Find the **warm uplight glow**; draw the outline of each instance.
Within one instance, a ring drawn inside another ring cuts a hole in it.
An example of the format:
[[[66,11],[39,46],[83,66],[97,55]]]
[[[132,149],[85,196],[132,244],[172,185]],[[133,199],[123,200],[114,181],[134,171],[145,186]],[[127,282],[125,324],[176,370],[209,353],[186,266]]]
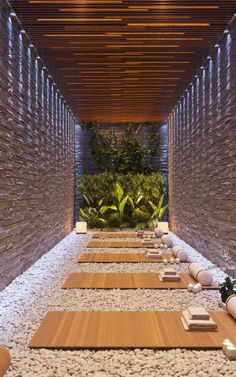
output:
[[[158,48],[156,47],[161,48],[159,47],[164,48],[177,48],[181,46],[177,45],[154,45],[156,44],[152,45],[142,44],[137,45],[121,44],[119,45],[117,44],[113,45],[106,45],[106,47],[111,48],[118,48],[129,47],[134,48],[138,47],[147,48],[153,47]]]
[[[221,7],[217,6],[208,6],[210,5],[205,6],[199,5],[200,6],[195,5],[191,6],[192,5],[185,5],[181,6],[177,5],[169,5],[171,6],[165,5],[158,5],[140,6],[137,5],[133,6],[128,6],[129,9],[147,9],[145,8],[152,9],[169,9],[167,10],[174,9],[218,9]]]
[[[176,41],[200,41],[203,39],[201,38],[174,38],[170,37],[172,38],[126,38],[126,40],[132,40],[151,41],[157,40],[158,41],[167,41],[171,40]]]
[[[65,1],[66,1],[67,4],[74,4],[78,5],[78,0],[32,0],[28,0],[29,3],[34,4],[65,4]],[[92,4],[102,4],[106,5],[107,3],[103,0],[90,0],[89,3]],[[122,2],[122,0],[109,0],[109,5],[110,3],[115,4],[121,4]],[[87,0],[80,0],[80,4],[87,4]]]
[[[38,18],[37,21],[42,22],[84,22],[97,21],[101,22],[108,21],[122,21],[122,18]]]
[[[128,23],[128,26],[135,27],[172,27],[206,27],[210,26],[210,23]]]

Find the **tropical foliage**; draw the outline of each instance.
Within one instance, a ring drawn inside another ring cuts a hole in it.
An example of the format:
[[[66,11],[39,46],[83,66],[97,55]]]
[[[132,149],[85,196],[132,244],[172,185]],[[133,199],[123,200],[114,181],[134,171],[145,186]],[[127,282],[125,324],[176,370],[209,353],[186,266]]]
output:
[[[142,228],[147,226],[151,227],[155,227],[158,221],[162,220],[168,205],[163,206],[164,196],[164,179],[160,176],[158,174],[156,178],[159,183],[159,191],[154,193],[155,197],[149,190],[148,185],[146,186],[147,190],[142,190],[140,186],[135,185],[135,190],[130,189],[128,185],[124,188],[119,182],[110,182],[111,186],[107,186],[107,191],[102,191],[103,197],[99,197],[97,192],[95,196],[92,195],[91,191],[97,191],[92,186],[89,177],[84,176],[83,180],[90,182],[90,192],[83,193],[84,202],[83,203],[84,208],[80,208],[80,217],[85,221],[87,221],[90,227],[136,227]],[[148,176],[142,176],[144,182]],[[83,186],[84,190],[87,186]],[[99,176],[104,176],[104,173]],[[143,188],[146,188],[143,183]],[[102,182],[98,180],[97,182]]]

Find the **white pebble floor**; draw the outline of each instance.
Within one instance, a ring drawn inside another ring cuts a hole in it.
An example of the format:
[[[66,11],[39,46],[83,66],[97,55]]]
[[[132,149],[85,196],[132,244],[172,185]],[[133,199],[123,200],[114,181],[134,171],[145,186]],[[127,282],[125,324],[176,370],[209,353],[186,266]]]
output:
[[[103,377],[116,376],[126,377],[130,376],[137,377],[141,376],[150,377],[180,377],[184,376],[195,377],[236,377],[236,362],[227,360],[222,351],[200,351],[175,349],[163,351],[155,350],[102,350],[98,351],[88,350],[67,351],[42,349],[38,350],[31,350],[27,346],[46,312],[50,310],[107,310],[111,311],[120,310],[181,310],[190,305],[202,305],[211,310],[221,310],[218,305],[220,297],[217,291],[203,291],[197,294],[190,293],[185,290],[150,290],[146,289],[128,290],[84,290],[62,290],[61,286],[68,274],[73,271],[90,272],[127,272],[158,271],[163,268],[163,264],[144,263],[136,264],[77,264],[78,256],[84,250],[84,246],[91,237],[90,235],[77,235],[73,232],[41,258],[30,268],[15,280],[0,293],[0,343],[8,347],[12,356],[12,364],[5,377],[51,377],[88,376]],[[184,247],[192,260],[196,260],[205,266],[211,269],[216,281],[220,282],[224,280],[225,274],[197,252],[171,233],[175,243]],[[103,250],[99,249],[86,249],[90,252],[120,252],[118,249]],[[188,264],[180,264],[179,271],[185,271]],[[137,249],[126,249],[127,252],[138,252]]]

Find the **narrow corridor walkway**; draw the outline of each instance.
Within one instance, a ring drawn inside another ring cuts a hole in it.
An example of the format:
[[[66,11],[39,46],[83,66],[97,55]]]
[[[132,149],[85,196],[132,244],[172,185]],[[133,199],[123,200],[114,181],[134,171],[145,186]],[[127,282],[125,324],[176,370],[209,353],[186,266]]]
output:
[[[84,376],[107,377],[111,376],[179,377],[183,376],[198,377],[236,377],[235,363],[227,360],[221,351],[190,351],[175,349],[166,351],[140,350],[136,350],[72,351],[30,350],[27,346],[41,320],[48,310],[107,310],[111,311],[120,310],[181,310],[190,305],[201,305],[210,310],[221,310],[218,306],[219,293],[212,291],[202,291],[196,295],[185,290],[150,290],[146,289],[130,290],[62,290],[61,286],[68,274],[75,271],[86,272],[158,272],[164,265],[151,263],[139,264],[78,264],[77,261],[80,253],[84,250],[84,246],[91,238],[91,234],[81,236],[73,232],[39,260],[28,270],[0,293],[0,313],[1,343],[9,347],[12,357],[12,365],[6,377],[57,377]],[[198,253],[173,235],[171,235],[175,242],[184,246],[191,258],[200,262],[205,266],[212,268],[212,272],[216,281],[221,282],[226,276]],[[179,266],[180,271],[186,270],[186,263]],[[101,249],[90,249],[89,252],[101,252]],[[120,248],[113,251],[120,252]]]

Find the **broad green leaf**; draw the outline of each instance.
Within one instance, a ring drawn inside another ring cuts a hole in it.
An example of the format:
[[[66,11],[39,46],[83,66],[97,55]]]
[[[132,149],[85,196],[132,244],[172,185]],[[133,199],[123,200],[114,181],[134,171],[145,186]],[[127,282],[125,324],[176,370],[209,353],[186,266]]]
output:
[[[134,207],[134,202],[132,198],[132,197],[129,196],[129,201],[132,207],[133,209]]]
[[[120,184],[118,183],[116,183],[115,188],[115,189],[117,196],[118,201],[120,202],[122,198],[123,194],[123,190]]]
[[[129,197],[127,195],[121,202],[119,208],[121,216],[123,216],[124,208],[126,204]]]
[[[164,198],[164,194],[162,194],[159,200],[158,205],[159,211],[161,209],[163,202]]]
[[[106,213],[109,209],[116,211],[117,211],[117,207],[113,205],[109,206],[105,206],[105,205],[101,207],[99,211],[101,215],[102,214]]]
[[[104,198],[100,199],[98,203],[99,207],[102,205]]]
[[[83,197],[88,205],[89,207],[90,203],[88,196],[87,197],[84,193]]]
[[[139,195],[136,201],[136,204],[139,204],[141,200],[142,201],[144,199],[144,195],[140,194],[142,195]]]
[[[150,205],[154,212],[156,211],[157,207],[152,201],[148,201],[149,205]]]
[[[168,205],[166,205],[160,209],[159,214],[159,220],[162,220],[163,217],[165,212],[168,207]]]

